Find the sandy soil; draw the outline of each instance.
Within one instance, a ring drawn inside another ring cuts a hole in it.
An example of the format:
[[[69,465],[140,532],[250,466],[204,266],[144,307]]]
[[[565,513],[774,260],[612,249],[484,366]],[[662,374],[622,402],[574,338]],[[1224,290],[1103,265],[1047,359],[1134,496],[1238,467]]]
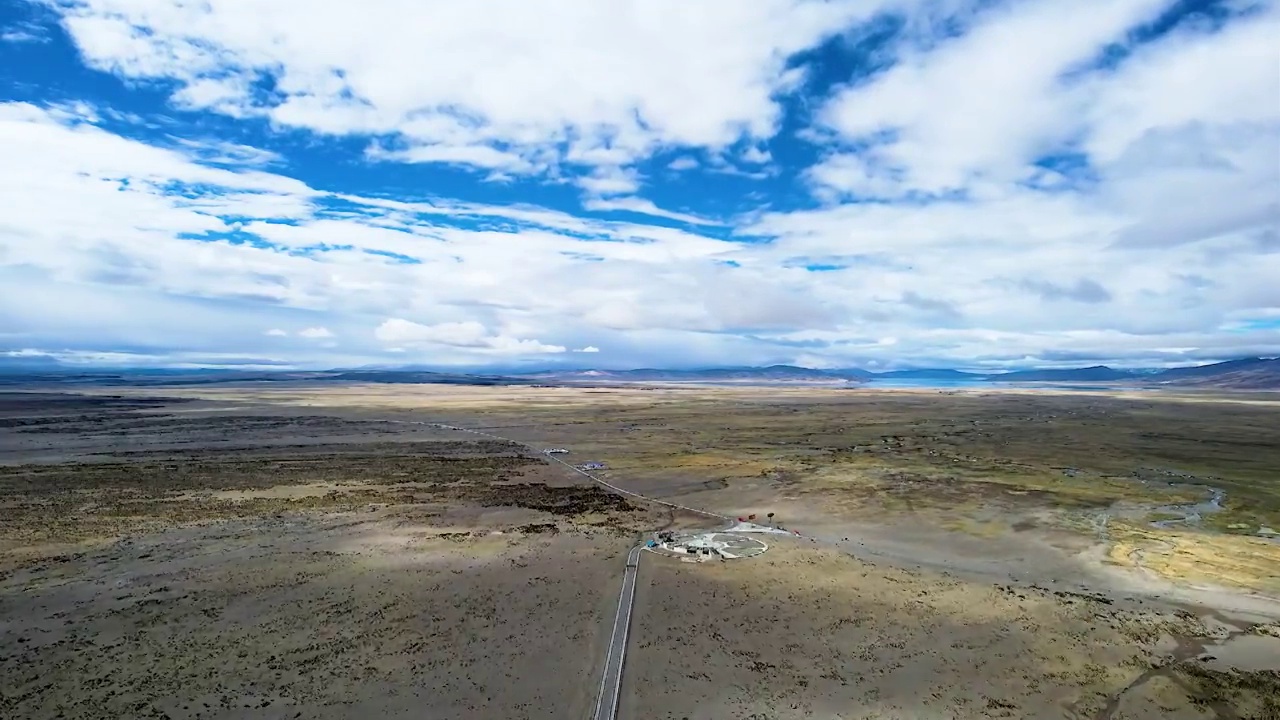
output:
[[[580,718],[594,702],[595,663],[605,641],[599,636],[615,601],[613,586],[629,541],[609,532],[441,536],[441,528],[401,518],[377,518],[367,514],[230,521],[129,538],[102,549],[27,567],[0,580],[0,715],[15,718],[354,718],[358,717],[453,718]]]
[[[1174,660],[1183,637],[1212,638],[1239,640],[1240,628],[1178,610],[1121,606],[1107,599],[965,581],[930,571],[908,571],[865,563],[798,541],[778,544],[758,559],[692,565],[653,555],[643,559],[625,706],[629,717],[711,719],[724,717],[793,719],[908,718],[1210,718],[1174,674],[1143,677]],[[1226,668],[1216,677],[1199,653],[1178,658],[1217,683],[1223,706],[1244,711],[1220,717],[1270,717],[1266,712],[1280,712],[1280,675],[1259,676],[1260,687],[1246,687]],[[1142,679],[1133,693],[1125,689]]]

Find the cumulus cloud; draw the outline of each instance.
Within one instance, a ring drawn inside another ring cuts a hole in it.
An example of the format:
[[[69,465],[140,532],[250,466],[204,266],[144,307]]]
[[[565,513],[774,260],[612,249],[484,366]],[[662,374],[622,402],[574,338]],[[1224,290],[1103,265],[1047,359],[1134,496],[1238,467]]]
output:
[[[748,164],[757,165],[768,163],[772,160],[772,155],[766,150],[760,147],[752,146],[742,153],[742,160]]]
[[[573,352],[582,353],[596,353],[600,352],[599,348],[592,346],[588,346],[573,350]]]
[[[622,3],[567,10],[553,30],[528,18],[533,9],[373,2],[356,11],[337,3],[121,0],[61,0],[54,4],[86,63],[172,93],[168,102],[187,111],[141,121],[127,109],[85,102],[0,103],[0,302],[0,349],[88,353],[147,347],[133,356],[163,358],[167,348],[252,361],[283,355],[321,366],[355,365],[394,356],[434,363],[561,362],[605,346],[600,360],[634,365],[802,362],[827,366],[960,363],[983,367],[1093,359],[1135,364],[1280,352],[1280,293],[1280,164],[1280,66],[1270,39],[1280,32],[1275,4],[1154,35],[1152,21],[1175,6],[1159,0],[1121,0],[1089,13],[1064,0],[856,3],[791,0],[728,4],[698,14]],[[849,62],[810,72],[794,55],[840,33],[861,38],[859,24],[882,8],[897,13],[902,30],[873,51],[873,70],[820,86]],[[510,184],[475,190],[454,169],[471,168]],[[521,49],[509,63],[491,63],[495,47]],[[789,129],[810,122],[802,135],[822,142],[801,146]],[[352,172],[315,172],[335,161]],[[692,59],[672,48],[703,47]]]
[[[812,186],[812,190],[817,197],[830,202],[837,202],[846,197],[861,200],[894,199],[905,197],[912,189],[903,183],[904,169],[890,166],[873,151],[858,153],[831,154],[805,171],[806,178]]]
[[[853,85],[834,96],[820,112],[823,124],[843,138],[873,147],[878,164],[901,175],[905,187],[933,193],[970,186],[975,181],[1010,181],[1018,178],[1028,163],[1073,137],[1087,99],[1064,84],[1063,74],[1090,61],[1140,23],[1150,21],[1169,5],[1168,0],[1116,0],[1085,14],[1070,0],[1041,0],[1036,2],[1001,5],[979,17],[970,31],[922,50],[906,49],[891,68],[865,83]]]
[[[375,337],[381,341],[398,347],[439,345],[505,354],[563,353],[567,349],[562,346],[545,344],[533,339],[522,339],[499,334],[491,334],[485,326],[476,321],[453,322],[425,325],[398,318],[389,318],[374,330]]]
[[[685,316],[676,297],[686,282],[678,267],[698,267],[739,245],[673,229],[638,224],[595,222],[536,208],[416,203],[327,195],[293,179],[255,169],[214,167],[201,148],[186,154],[114,135],[98,127],[30,105],[0,105],[0,145],[13,162],[0,177],[8,196],[16,199],[0,241],[6,266],[38,283],[34,274],[108,294],[123,285],[152,293],[271,303],[275,306],[321,312],[386,314],[389,310],[474,306],[477,297],[488,293],[499,307],[540,319],[546,329],[567,315],[584,316],[604,304],[619,308],[633,289],[634,274],[665,266],[678,271],[653,281],[643,294],[654,298],[653,311],[628,317],[636,328],[663,326],[667,307]],[[440,218],[485,219],[521,223],[523,230],[465,230],[436,223]],[[557,346],[534,342],[509,342],[496,334],[484,345],[510,352],[549,352]],[[723,327],[704,303],[685,324],[698,327]],[[577,275],[601,261],[610,263],[608,271]],[[343,211],[329,216],[322,209],[329,202],[342,202]],[[163,296],[143,304],[163,308]],[[5,287],[18,294],[18,283],[8,282]],[[652,211],[647,205],[627,205],[640,211]],[[594,289],[577,293],[586,281]],[[522,261],[508,262],[514,250]]]
[[[589,194],[599,196],[622,195],[636,192],[640,187],[640,179],[636,171],[616,166],[603,166],[597,168],[589,174],[580,177],[575,180],[576,184]]]
[[[478,5],[443,2],[406,3],[382,0],[351,6],[295,0],[244,3],[225,0],[177,5],[159,0],[66,0],[55,5],[86,60],[96,67],[132,79],[176,80],[175,100],[191,109],[207,109],[236,117],[262,116],[277,124],[328,134],[386,135],[403,145],[390,156],[406,161],[459,163],[526,173],[564,159],[555,147],[572,138],[580,156],[607,150],[609,164],[633,162],[663,145],[726,147],[742,137],[764,139],[775,133],[780,117],[777,94],[794,88],[797,73],[786,68],[786,58],[878,10],[878,2],[779,0],[718,4],[713,11],[689,12],[678,2],[635,3],[623,0],[560,7],[554,24],[544,22],[543,10],[517,0]],[[253,89],[262,79],[271,78],[277,91],[267,98]]]

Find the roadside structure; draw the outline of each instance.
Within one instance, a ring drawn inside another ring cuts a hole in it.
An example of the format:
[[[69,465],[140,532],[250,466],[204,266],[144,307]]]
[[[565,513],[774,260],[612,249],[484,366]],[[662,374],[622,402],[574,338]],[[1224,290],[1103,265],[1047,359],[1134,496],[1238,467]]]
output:
[[[753,557],[767,551],[768,546],[764,541],[745,535],[723,532],[707,532],[691,534],[676,534],[670,531],[663,531],[655,534],[654,539],[648,542],[645,547],[649,551],[693,561],[701,562],[712,559],[729,560]]]

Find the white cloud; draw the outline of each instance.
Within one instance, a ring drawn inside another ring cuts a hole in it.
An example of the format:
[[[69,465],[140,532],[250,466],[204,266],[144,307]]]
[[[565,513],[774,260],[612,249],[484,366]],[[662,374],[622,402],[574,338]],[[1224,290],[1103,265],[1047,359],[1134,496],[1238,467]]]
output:
[[[699,164],[697,160],[688,156],[683,156],[677,158],[668,164],[668,169],[675,171],[680,171],[689,170],[697,168]]]
[[[186,303],[181,296],[269,299],[271,327],[332,327],[347,340],[356,356],[307,355],[313,363],[358,365],[395,348],[443,365],[483,362],[485,357],[559,354],[589,338],[628,363],[767,362],[822,355],[837,364],[859,358],[941,357],[980,360],[992,354],[1099,351],[1142,352],[1144,347],[1222,347],[1218,327],[1280,306],[1271,278],[1280,274],[1280,253],[1251,250],[1239,232],[1208,244],[1186,243],[1161,254],[1111,244],[1139,226],[1113,193],[1048,195],[1021,188],[979,203],[940,203],[926,206],[854,205],[817,211],[767,214],[743,230],[778,236],[768,244],[743,244],[637,223],[601,223],[537,208],[339,198],[357,212],[345,217],[317,217],[318,192],[284,177],[250,169],[231,171],[199,165],[199,155],[157,149],[83,124],[76,113],[55,116],[30,105],[0,106],[0,150],[17,161],[0,181],[9,197],[18,197],[0,232],[0,264],[11,271],[0,284],[0,302],[13,310],[0,330],[34,348],[72,336],[114,344],[180,343],[212,349],[241,343],[241,311]],[[238,229],[275,247],[181,240],[178,233],[227,230],[217,213],[232,207],[257,212]],[[1135,165],[1114,186],[1146,189],[1157,208],[1169,169],[1149,178]],[[1280,348],[1275,331],[1244,330],[1228,346],[1249,349]],[[440,222],[458,218],[520,223],[520,231],[463,230]],[[220,186],[200,201],[163,190],[175,180]],[[1079,303],[1090,281],[1112,293],[1110,303]],[[394,318],[401,312],[420,321],[387,321],[371,339],[369,317]],[[1213,172],[1177,182],[1214,191]],[[816,340],[831,346],[790,349],[785,343]],[[804,264],[847,267],[835,272],[805,272]],[[397,262],[369,251],[408,256],[418,264]],[[1246,143],[1231,162],[1243,168]]]
[[[397,318],[391,318],[382,323],[375,331],[375,336],[383,342],[396,343],[434,343],[464,347],[482,347],[488,335],[487,329],[479,322],[454,322],[428,326]]]
[[[859,153],[846,153],[830,155],[806,171],[806,178],[813,185],[814,193],[822,199],[836,201],[846,196],[862,199],[890,199],[902,196],[907,189],[902,182],[902,172],[885,166],[872,150]]]
[[[438,345],[504,354],[522,355],[566,352],[566,347],[546,344],[532,339],[521,339],[499,334],[491,334],[485,326],[475,321],[447,322],[434,325],[425,325],[398,318],[390,318],[376,328],[373,335],[380,341],[398,346],[425,346]]]
[[[757,180],[767,179],[777,173],[777,168],[773,166],[758,167],[754,169],[746,169],[736,164],[723,153],[712,153],[704,170],[714,173],[749,178]],[[746,155],[752,155],[749,150]]]
[[[260,167],[280,162],[283,158],[277,153],[236,143],[210,138],[197,139],[177,138],[176,143],[178,148],[189,156],[208,163],[248,167]]]
[[[839,280],[854,287],[844,293],[862,339],[845,349],[859,356],[890,357],[912,352],[1005,362],[1014,357],[1151,357],[1167,354],[1168,348],[1199,348],[1194,354],[1279,351],[1280,332],[1250,326],[1246,337],[1223,339],[1216,334],[1224,319],[1242,313],[1257,317],[1280,302],[1264,277],[1280,271],[1280,102],[1259,103],[1257,97],[1280,99],[1280,60],[1270,39],[1280,33],[1276,8],[1233,19],[1222,30],[1180,29],[1139,47],[1112,65],[1089,68],[1107,42],[1124,41],[1124,30],[1163,9],[1164,3],[1115,2],[1104,13],[1079,13],[1077,5],[1054,0],[1016,4],[979,15],[961,36],[903,50],[899,63],[875,78],[840,91],[823,112],[836,141],[864,142],[833,153],[806,173],[819,198],[832,205],[824,210],[763,215],[749,233],[775,236],[773,255],[793,265],[845,258]],[[791,338],[843,343],[851,325],[818,337]],[[1033,168],[1038,157],[1064,154],[1068,165]],[[874,347],[878,336],[900,341],[891,356]],[[918,193],[961,193],[957,198],[921,203]],[[881,202],[841,204],[842,199]]]
[[[1085,87],[1090,99],[1087,116],[1091,130],[1083,149],[1100,163],[1114,162],[1149,133],[1207,124],[1231,128],[1274,127],[1280,112],[1280,52],[1276,47],[1276,38],[1280,33],[1280,8],[1272,4],[1269,12],[1257,17],[1238,20],[1216,33],[1185,31],[1136,51],[1116,75],[1104,74],[1094,77]]]
[[[17,351],[0,352],[2,356],[18,358],[36,358],[54,360],[60,363],[95,367],[114,366],[123,368],[157,366],[194,369],[199,368],[220,368],[244,370],[276,370],[289,366],[285,363],[262,358],[249,359],[235,354],[167,352],[163,354],[73,350],[49,350],[25,348]]]
[[[96,1],[76,4],[70,26],[91,59],[130,77],[178,78],[181,103],[326,133],[387,132],[367,152],[380,161],[451,162],[502,175],[547,172],[557,191],[585,190],[584,209],[684,222],[680,229],[649,224],[644,217],[604,221],[540,207],[377,198],[323,192],[287,175],[291,165],[275,153],[201,135],[133,140],[106,130],[119,112],[73,102],[58,106],[0,103],[0,308],[0,347],[90,354],[114,347],[157,348],[131,357],[163,357],[165,347],[243,362],[302,358],[315,365],[350,366],[388,358],[457,365],[556,359],[608,346],[601,360],[635,365],[796,362],[828,365],[942,361],[997,367],[1029,357],[1064,363],[1087,357],[1136,362],[1280,352],[1280,331],[1257,321],[1280,313],[1280,209],[1280,104],[1263,102],[1280,84],[1268,39],[1276,28],[1274,9],[1229,21],[1222,30],[1183,29],[1134,49],[1112,67],[1081,70],[1080,65],[1157,5],[1125,0],[1092,13],[1060,0],[1000,4],[949,27],[956,36],[900,46],[883,74],[840,90],[820,115],[834,151],[805,173],[826,206],[788,210],[789,175],[750,170],[749,155],[767,146],[785,158],[770,87],[794,86],[798,76],[759,48],[715,48],[694,63],[725,63],[726,88],[701,78],[664,79],[689,29],[720,39],[711,19],[679,19],[669,47],[632,48],[616,28],[605,46],[565,50],[571,58],[621,63],[556,75],[561,50],[502,19],[491,38],[457,6],[437,11],[460,19],[460,39],[525,40],[523,63],[542,64],[545,104],[520,104],[502,94],[526,69],[465,64],[466,48],[448,67],[473,67],[457,82],[408,62],[448,51],[409,49],[400,29],[376,48],[354,20],[350,34],[332,33],[334,6],[290,17],[301,5]],[[776,179],[761,201],[779,209],[731,219],[702,218],[703,196],[657,193],[666,171],[642,178],[633,161],[656,152],[679,154],[675,167]],[[839,5],[809,6],[794,18],[752,3],[729,6],[730,27],[776,50],[808,14],[845,16]],[[267,107],[243,94],[236,83],[271,73],[287,102]],[[635,194],[643,182],[657,200],[693,210],[673,212]],[[236,7],[263,16],[261,23],[234,24]],[[593,21],[570,9],[565,20],[584,32]],[[1055,152],[1064,163],[1034,168],[1030,161]],[[886,127],[866,152],[851,142]],[[656,24],[650,6],[636,6],[635,19]],[[590,168],[581,180],[562,173],[565,164]],[[384,6],[374,2],[368,24],[376,28]],[[779,28],[754,28],[766,14]],[[601,91],[597,72],[616,80]],[[954,192],[930,201],[920,192]],[[738,99],[716,108],[719,93]]]
[[[388,150],[377,144],[369,146],[366,155],[371,159],[404,162],[428,162],[463,165],[490,170],[518,173],[529,173],[535,169],[535,165],[528,160],[514,153],[502,151],[482,144],[461,145],[433,144],[416,145],[400,150]]]
[[[554,24],[545,22],[545,9],[515,0],[478,4],[376,0],[355,6],[299,0],[227,1],[176,4],[155,0],[68,0],[55,5],[88,63],[131,79],[171,78],[180,84],[174,99],[187,108],[205,108],[235,116],[261,115],[280,125],[334,134],[393,134],[407,143],[397,158],[416,161],[463,163],[527,173],[543,166],[530,156],[564,159],[555,147],[574,138],[576,161],[591,165],[626,165],[662,146],[725,147],[742,138],[763,139],[775,133],[780,114],[775,94],[793,90],[804,71],[786,68],[786,58],[878,10],[880,2],[780,0],[717,4],[692,11],[681,2],[613,0],[557,8]],[[265,100],[251,90],[254,80],[270,75],[281,98]]]
[[[49,42],[46,36],[22,29],[12,29],[0,33],[0,42],[11,43],[38,43]]]
[[[742,160],[749,164],[758,165],[767,163],[772,160],[772,156],[766,149],[756,146],[751,146],[742,155]]]
[[[1093,60],[1108,44],[1123,40],[1126,30],[1156,17],[1171,0],[1116,0],[1083,13],[1073,0],[1043,0],[999,6],[979,16],[972,31],[920,50],[905,49],[899,61],[883,74],[839,92],[821,111],[822,122],[841,137],[875,145],[877,164],[900,176],[903,189],[939,192],[988,181],[1007,182],[1021,177],[1026,163],[1072,139],[1087,99],[1063,86],[1062,74]],[[866,179],[854,176],[855,189]]]
[[[247,114],[238,101],[246,93],[251,92],[251,83],[244,77],[199,77],[191,80],[173,94],[171,100],[178,107],[191,110],[211,109],[233,117],[242,117]]]
[[[35,43],[48,43],[50,39],[47,28],[37,23],[28,21],[20,21],[0,28],[0,42],[16,44]]]
[[[309,327],[297,332],[298,336],[307,339],[326,339],[335,336],[327,327]]]
[[[624,211],[664,218],[695,225],[718,225],[723,224],[717,221],[689,214],[670,211],[660,208],[651,201],[645,199],[632,197],[606,199],[594,198],[589,198],[582,203],[584,209],[590,211],[606,212],[611,211]]]
[[[590,195],[601,196],[622,195],[636,192],[640,186],[638,173],[633,170],[616,166],[603,166],[597,168],[589,174],[576,178],[575,183]]]
[[[574,349],[573,352],[580,353],[596,353],[600,352],[599,348],[592,346],[588,346],[578,349]]]

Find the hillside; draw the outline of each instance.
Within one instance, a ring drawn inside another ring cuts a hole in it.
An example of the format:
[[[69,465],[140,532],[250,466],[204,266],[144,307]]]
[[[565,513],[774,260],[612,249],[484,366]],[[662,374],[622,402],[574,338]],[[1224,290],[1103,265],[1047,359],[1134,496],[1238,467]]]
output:
[[[1137,377],[1135,373],[1099,365],[1081,368],[1032,370],[1010,372],[987,376],[986,380],[1002,382],[1103,382],[1130,379]]]
[[[1152,377],[1152,381],[1164,385],[1188,386],[1243,390],[1265,390],[1280,389],[1280,359],[1247,358],[1198,367],[1176,368],[1164,371]]]
[[[918,380],[981,380],[986,377],[980,374],[944,368],[937,368],[933,369],[919,369],[892,371],[875,374],[868,374],[872,377],[887,379]]]

